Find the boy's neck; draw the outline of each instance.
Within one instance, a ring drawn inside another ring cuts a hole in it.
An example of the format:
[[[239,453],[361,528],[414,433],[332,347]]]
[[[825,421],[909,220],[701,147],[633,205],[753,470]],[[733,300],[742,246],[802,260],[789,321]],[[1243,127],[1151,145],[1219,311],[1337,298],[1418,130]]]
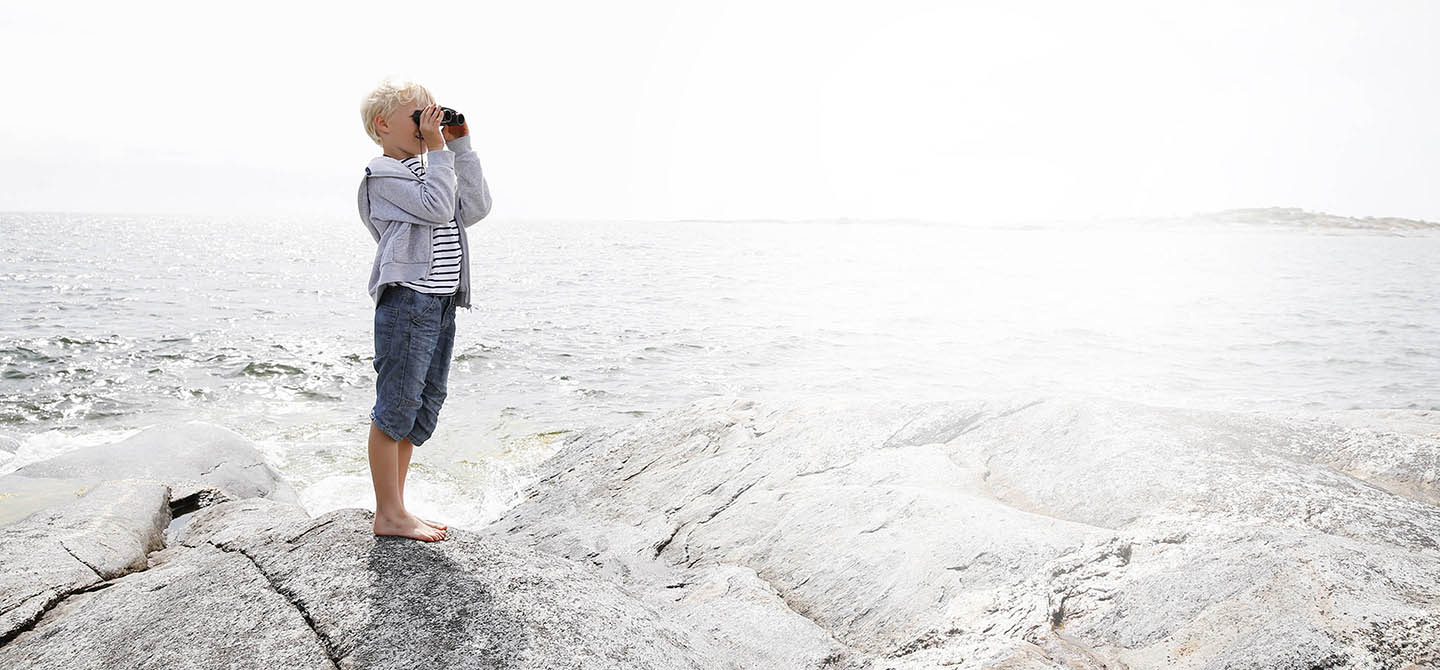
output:
[[[385,148],[384,155],[398,160],[402,160],[414,157],[417,154],[413,154],[394,148]]]

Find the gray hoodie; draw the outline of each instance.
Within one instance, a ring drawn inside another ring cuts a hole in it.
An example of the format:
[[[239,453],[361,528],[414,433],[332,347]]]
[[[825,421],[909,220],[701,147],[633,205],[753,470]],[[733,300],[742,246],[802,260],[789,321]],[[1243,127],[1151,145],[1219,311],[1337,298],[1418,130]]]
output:
[[[470,146],[470,136],[449,141],[446,148],[428,152],[428,164],[425,177],[418,177],[398,159],[382,155],[371,160],[356,195],[360,217],[378,245],[367,289],[377,307],[385,289],[393,282],[416,280],[426,275],[432,262],[431,228],[456,220],[459,224],[459,237],[462,253],[461,270],[455,303],[457,307],[471,308],[468,240],[465,229],[485,217],[491,209],[491,196],[477,156]]]

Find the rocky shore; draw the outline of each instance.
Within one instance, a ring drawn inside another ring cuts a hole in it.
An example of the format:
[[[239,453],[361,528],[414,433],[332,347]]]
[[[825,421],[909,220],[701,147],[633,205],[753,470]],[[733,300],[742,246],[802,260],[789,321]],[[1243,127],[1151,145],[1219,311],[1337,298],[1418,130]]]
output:
[[[614,431],[583,431],[567,439],[517,505],[485,528],[452,528],[451,538],[438,544],[372,536],[368,510],[342,509],[311,518],[290,487],[241,436],[201,422],[158,426],[118,444],[87,448],[0,476],[0,667],[693,668],[1295,668],[1429,668],[1440,664],[1440,428],[1429,416],[1409,416],[1404,430],[1378,429],[1377,424],[1170,409],[1088,398],[1011,399],[872,405],[762,404],[720,396]]]

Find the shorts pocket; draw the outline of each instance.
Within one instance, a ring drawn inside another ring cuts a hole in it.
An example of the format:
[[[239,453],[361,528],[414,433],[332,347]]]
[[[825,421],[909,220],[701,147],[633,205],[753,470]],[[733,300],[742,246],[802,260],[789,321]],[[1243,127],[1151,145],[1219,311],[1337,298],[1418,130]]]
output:
[[[441,296],[422,293],[418,291],[410,290],[411,300],[410,319],[413,325],[431,329],[438,330],[440,319],[442,315],[442,305],[444,301]]]

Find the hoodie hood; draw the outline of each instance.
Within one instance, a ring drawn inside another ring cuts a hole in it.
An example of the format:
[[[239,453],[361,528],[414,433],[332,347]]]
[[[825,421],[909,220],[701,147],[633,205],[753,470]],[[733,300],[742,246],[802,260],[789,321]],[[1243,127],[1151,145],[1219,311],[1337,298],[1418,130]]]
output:
[[[367,176],[401,177],[416,180],[420,180],[401,160],[385,155],[381,155],[372,159],[366,168]]]

